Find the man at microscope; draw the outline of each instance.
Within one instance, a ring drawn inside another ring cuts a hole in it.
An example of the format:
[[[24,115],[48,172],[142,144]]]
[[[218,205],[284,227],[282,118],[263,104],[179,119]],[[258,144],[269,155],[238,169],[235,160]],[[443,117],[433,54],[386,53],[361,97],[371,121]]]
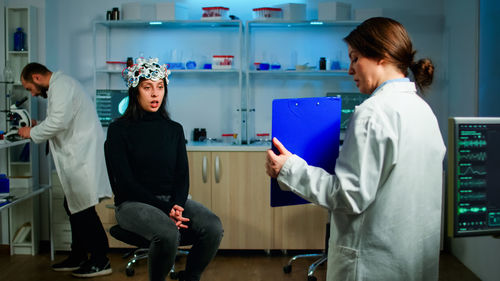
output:
[[[106,169],[103,149],[104,141],[104,134],[97,115],[94,104],[79,82],[61,72],[52,72],[44,65],[37,63],[28,63],[21,72],[21,83],[34,97],[39,96],[48,99],[46,119],[33,127],[21,127],[18,132],[22,138],[31,138],[33,142],[38,143],[48,140],[58,175],[65,195],[64,206],[69,217],[72,231],[72,239],[71,252],[68,258],[59,263],[52,265],[52,269],[56,271],[72,271],[74,277],[92,277],[111,274],[111,267],[107,254],[109,247],[107,237],[94,206],[99,203],[100,199],[111,197],[112,193]]]

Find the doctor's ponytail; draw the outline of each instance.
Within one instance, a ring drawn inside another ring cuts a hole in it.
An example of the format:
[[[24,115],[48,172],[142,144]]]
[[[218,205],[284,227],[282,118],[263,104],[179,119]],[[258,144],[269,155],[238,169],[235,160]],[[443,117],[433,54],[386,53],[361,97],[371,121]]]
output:
[[[427,58],[423,59],[420,59],[420,60],[416,62],[412,62],[412,63],[409,68],[412,72],[414,76],[415,82],[417,84],[418,88],[422,90],[426,88],[431,85],[433,81],[434,67],[434,66],[431,60]]]

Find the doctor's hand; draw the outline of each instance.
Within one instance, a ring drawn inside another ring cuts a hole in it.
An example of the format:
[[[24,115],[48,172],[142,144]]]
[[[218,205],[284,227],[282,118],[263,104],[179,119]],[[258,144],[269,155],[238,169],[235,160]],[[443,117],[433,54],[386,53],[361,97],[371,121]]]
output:
[[[273,138],[273,143],[280,153],[279,155],[276,155],[273,150],[269,149],[267,152],[266,163],[266,171],[269,176],[273,178],[277,178],[281,169],[287,160],[292,154],[285,148],[277,138]]]
[[[18,133],[21,137],[26,139],[30,138],[30,133],[31,127],[22,127],[18,129]]]
[[[186,218],[182,216],[182,212],[185,210],[180,206],[178,205],[174,205],[169,214],[169,217],[173,220],[176,225],[178,229],[183,228],[188,228],[188,226],[182,223],[187,222],[191,219]]]

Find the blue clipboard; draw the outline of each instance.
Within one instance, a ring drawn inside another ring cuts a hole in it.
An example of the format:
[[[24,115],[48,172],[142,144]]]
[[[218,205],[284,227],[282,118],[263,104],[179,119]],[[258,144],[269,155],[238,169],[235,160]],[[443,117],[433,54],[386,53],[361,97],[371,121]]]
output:
[[[318,98],[280,99],[273,100],[272,109],[272,137],[276,137],[290,152],[297,155],[305,160],[309,165],[323,168],[328,172],[333,174],[336,160],[339,153],[340,123],[341,115],[341,99],[337,97],[320,97]],[[271,179],[271,206],[274,207],[290,205],[305,204],[309,202],[290,191],[284,191],[280,189],[276,179]],[[276,147],[272,144],[272,149],[277,155],[279,153]]]

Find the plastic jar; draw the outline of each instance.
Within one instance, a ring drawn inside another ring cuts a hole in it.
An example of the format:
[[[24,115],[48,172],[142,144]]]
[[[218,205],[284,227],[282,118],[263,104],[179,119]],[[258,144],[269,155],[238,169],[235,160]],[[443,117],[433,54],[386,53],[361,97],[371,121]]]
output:
[[[263,7],[261,8],[254,8],[253,11],[253,19],[258,20],[267,20],[278,19],[282,19],[283,15],[282,14],[282,9],[280,8],[275,8]]]
[[[202,12],[203,10],[202,16],[202,20],[211,20],[228,19],[227,13],[228,13],[229,8],[225,7],[219,7],[221,6],[217,7],[202,7]]]
[[[126,66],[127,62],[117,61],[106,61],[106,66],[107,70],[112,71],[122,71]]]
[[[212,61],[212,69],[231,69],[233,64],[234,56],[230,55],[214,55]]]
[[[228,133],[226,134],[222,134],[222,142],[225,144],[236,144],[237,134],[233,133]]]
[[[256,142],[265,143],[265,142],[269,142],[271,141],[270,136],[270,134],[268,133],[257,133],[256,136]]]

